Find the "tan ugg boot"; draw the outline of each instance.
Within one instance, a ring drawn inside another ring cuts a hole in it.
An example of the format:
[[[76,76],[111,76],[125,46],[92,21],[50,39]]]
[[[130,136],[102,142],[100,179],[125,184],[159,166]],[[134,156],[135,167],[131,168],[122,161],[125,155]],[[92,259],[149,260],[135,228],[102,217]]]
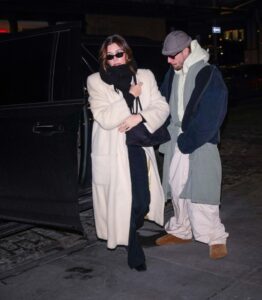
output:
[[[224,257],[227,256],[228,252],[227,253],[227,248],[225,244],[214,244],[216,245],[211,245],[209,248],[209,255],[211,259],[219,259]]]
[[[155,241],[155,244],[159,246],[163,245],[178,244],[182,244],[187,243],[192,241],[192,239],[182,239],[173,235],[169,234],[167,234],[159,238]]]

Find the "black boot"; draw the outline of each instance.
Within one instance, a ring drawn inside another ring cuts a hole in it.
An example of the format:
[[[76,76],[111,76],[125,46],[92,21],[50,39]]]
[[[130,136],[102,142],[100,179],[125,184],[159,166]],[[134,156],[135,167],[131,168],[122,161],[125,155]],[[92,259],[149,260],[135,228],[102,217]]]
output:
[[[146,271],[147,269],[146,263],[145,262],[141,264],[134,268],[138,271]]]

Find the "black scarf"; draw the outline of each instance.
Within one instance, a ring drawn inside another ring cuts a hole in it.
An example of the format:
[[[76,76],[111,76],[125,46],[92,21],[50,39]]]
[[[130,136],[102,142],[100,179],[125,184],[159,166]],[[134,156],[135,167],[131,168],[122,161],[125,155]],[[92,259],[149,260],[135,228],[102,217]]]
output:
[[[128,106],[131,107],[133,103],[133,101],[135,97],[129,93],[129,91],[131,84],[132,76],[136,75],[135,74],[130,68],[128,64],[121,64],[123,65],[113,66],[109,66],[105,71],[101,66],[99,72],[102,80],[108,84],[110,85],[114,85],[114,87],[116,91],[120,90],[123,94]],[[135,71],[137,70],[135,63],[132,63],[132,66]]]

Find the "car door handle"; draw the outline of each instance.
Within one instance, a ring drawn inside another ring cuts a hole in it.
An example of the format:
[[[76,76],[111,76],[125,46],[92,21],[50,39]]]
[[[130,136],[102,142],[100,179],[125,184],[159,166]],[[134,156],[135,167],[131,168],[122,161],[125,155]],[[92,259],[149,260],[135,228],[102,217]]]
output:
[[[64,132],[64,126],[61,124],[42,124],[39,122],[37,122],[37,123],[33,125],[32,131],[33,133],[42,135],[47,136],[51,136],[55,134],[60,134]]]

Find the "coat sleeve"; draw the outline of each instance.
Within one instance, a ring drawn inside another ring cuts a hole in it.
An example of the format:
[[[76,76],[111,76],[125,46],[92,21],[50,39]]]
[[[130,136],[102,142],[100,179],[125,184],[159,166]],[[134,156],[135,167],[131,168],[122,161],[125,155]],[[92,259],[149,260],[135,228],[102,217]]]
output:
[[[149,131],[152,132],[156,131],[166,120],[169,114],[169,106],[165,99],[161,94],[158,88],[155,78],[153,74],[150,70],[146,70],[147,74],[147,77],[146,77],[149,82],[149,95],[150,99],[149,103],[150,103],[141,113],[144,118],[146,121],[146,125]]]
[[[92,113],[94,118],[100,125],[100,126],[106,130],[110,130],[119,126],[121,122],[125,119],[130,115],[130,111],[122,95],[116,93],[116,99],[113,101],[109,101],[109,95],[107,95],[105,86],[99,77],[98,73],[91,75],[87,78],[87,88],[89,95],[89,101]]]
[[[221,126],[225,117],[227,109],[227,89],[220,73],[217,69],[213,73],[212,77],[202,96],[201,100],[198,107],[196,111],[193,115],[186,129],[179,136],[177,142],[179,148],[182,153],[191,153],[195,150],[211,140],[218,133]]]

